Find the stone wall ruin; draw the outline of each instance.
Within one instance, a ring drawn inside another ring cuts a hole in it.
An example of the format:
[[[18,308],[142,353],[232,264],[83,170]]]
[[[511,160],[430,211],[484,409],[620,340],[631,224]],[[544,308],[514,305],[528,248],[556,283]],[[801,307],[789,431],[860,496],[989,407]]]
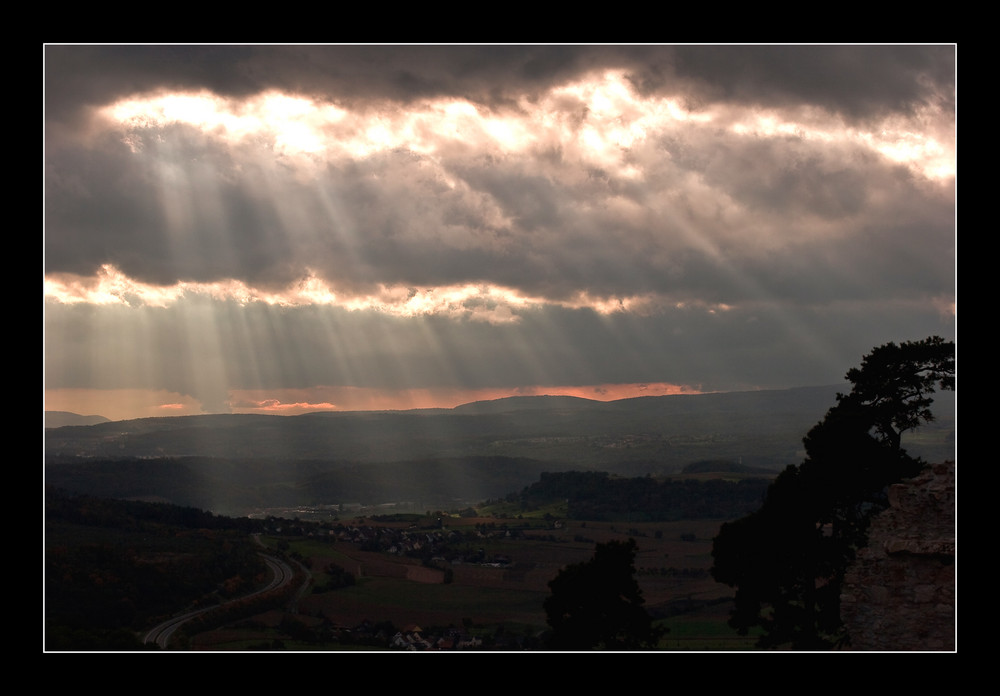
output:
[[[892,486],[889,491],[889,508],[875,518],[870,529],[868,546],[860,551],[845,576],[841,598],[841,614],[851,639],[850,650],[860,651],[954,651],[956,647],[955,580],[955,512],[955,463],[948,462],[926,467],[917,477]]]

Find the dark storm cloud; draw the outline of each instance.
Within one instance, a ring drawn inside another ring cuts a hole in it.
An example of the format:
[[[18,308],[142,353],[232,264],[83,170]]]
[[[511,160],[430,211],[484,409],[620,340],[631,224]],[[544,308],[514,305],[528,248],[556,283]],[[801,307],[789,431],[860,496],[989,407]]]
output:
[[[883,115],[887,112],[908,112],[916,107],[931,103],[947,108],[954,107],[955,50],[952,46],[931,45],[923,46],[800,46],[743,46],[685,47],[672,50],[673,75],[682,79],[690,79],[703,87],[705,99],[772,105],[810,104],[838,113],[851,120]]]
[[[253,175],[239,177],[227,151],[207,144],[203,136],[184,126],[172,126],[144,144],[148,157],[136,157],[121,141],[103,137],[97,147],[62,147],[48,159],[46,209],[46,266],[49,271],[89,274],[107,262],[139,280],[166,285],[178,280],[209,281],[224,278],[266,280],[285,264],[288,251],[273,205],[258,195],[262,185]]]
[[[525,90],[539,89],[610,60],[612,65],[634,62],[635,57],[617,57],[621,49],[556,46],[304,45],[244,46],[237,45],[107,46],[55,45],[46,47],[46,105],[49,119],[62,120],[74,117],[76,109],[103,104],[122,96],[160,89],[184,90],[204,88],[225,96],[244,96],[272,89],[316,95],[350,102],[359,99],[388,99],[404,101],[437,96],[466,97],[475,101],[505,103]]]
[[[223,95],[242,96],[274,88],[347,100],[381,98],[404,101],[435,96],[462,97],[489,104],[503,104],[525,92],[531,93],[597,68],[626,69],[635,85],[647,93],[693,88],[692,100],[733,101],[764,105],[813,104],[855,118],[911,108],[932,101],[953,102],[955,51],[951,45],[850,46],[464,45],[290,45],[256,46],[228,45],[95,46],[46,46],[46,105],[50,118],[61,119],[82,105],[98,105],[124,95],[156,89],[209,89]]]

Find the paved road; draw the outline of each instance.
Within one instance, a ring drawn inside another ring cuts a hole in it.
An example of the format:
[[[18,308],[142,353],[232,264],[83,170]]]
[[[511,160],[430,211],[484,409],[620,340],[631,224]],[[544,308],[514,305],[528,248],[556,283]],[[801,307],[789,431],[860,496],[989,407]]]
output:
[[[157,626],[147,633],[144,640],[146,644],[155,642],[162,649],[166,648],[171,636],[178,627],[194,617],[223,605],[214,605],[171,618]],[[260,554],[272,572],[273,577],[269,584],[265,587],[252,593],[230,601],[237,601],[258,595],[280,587],[290,582],[294,576],[293,570],[288,564],[281,560],[264,554]]]

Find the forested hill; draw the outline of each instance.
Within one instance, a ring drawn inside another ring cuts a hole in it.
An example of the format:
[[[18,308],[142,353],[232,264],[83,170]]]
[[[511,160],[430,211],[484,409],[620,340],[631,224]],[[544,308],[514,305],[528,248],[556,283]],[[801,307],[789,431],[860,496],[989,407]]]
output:
[[[45,500],[45,638],[47,650],[144,650],[136,632],[171,615],[176,610],[198,601],[217,602],[247,593],[266,569],[250,533],[264,531],[263,521],[220,517],[192,508],[68,495],[63,491],[47,489]]]
[[[539,481],[524,489],[516,499],[527,509],[558,501],[568,502],[568,515],[571,519],[586,520],[673,521],[685,519],[729,519],[747,514],[759,508],[772,478],[754,477],[737,480],[711,479],[657,479],[650,477],[620,478],[601,472],[572,472],[542,473]]]

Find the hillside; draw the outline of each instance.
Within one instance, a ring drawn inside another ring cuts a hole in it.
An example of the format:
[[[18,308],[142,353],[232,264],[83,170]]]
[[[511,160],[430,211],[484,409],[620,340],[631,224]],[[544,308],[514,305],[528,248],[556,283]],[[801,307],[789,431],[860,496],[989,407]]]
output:
[[[663,471],[674,471],[695,460],[730,459],[778,470],[798,459],[802,436],[834,402],[837,386],[790,390],[635,398],[609,402],[561,397],[519,397],[463,405],[452,409],[370,412],[325,412],[294,416],[224,414],[113,421],[90,426],[69,426],[46,432],[46,450],[49,455],[159,457],[197,456],[369,462],[404,461],[433,457],[508,456],[602,467],[654,462]]]
[[[70,412],[62,411],[44,411],[44,418],[45,428],[57,428],[67,426],[84,426],[93,425],[101,423],[112,422],[108,418],[98,415],[82,415]]]
[[[452,409],[374,412],[325,412],[298,416],[216,415],[138,419],[46,430],[46,482],[71,490],[102,496],[162,500],[227,513],[260,507],[406,501],[420,505],[449,505],[501,497],[533,483],[543,471],[604,471],[621,476],[678,476],[688,465],[710,461],[774,473],[802,460],[802,436],[825,415],[840,386],[788,390],[637,398],[610,402],[561,397],[521,397],[469,404]],[[954,450],[954,402],[951,393],[938,395],[939,422],[919,431],[905,446],[931,461],[949,458]]]

